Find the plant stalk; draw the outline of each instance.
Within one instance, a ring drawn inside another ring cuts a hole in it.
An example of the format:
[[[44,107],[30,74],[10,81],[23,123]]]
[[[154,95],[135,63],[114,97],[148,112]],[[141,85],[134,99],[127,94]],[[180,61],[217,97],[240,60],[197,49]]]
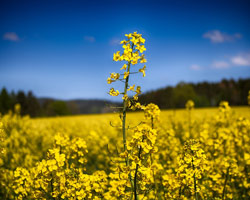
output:
[[[195,199],[198,200],[197,187],[196,183],[196,179],[195,172],[193,176],[194,180],[194,185],[195,195]],[[195,168],[193,163],[193,159],[192,157],[192,162],[193,170],[195,170]]]

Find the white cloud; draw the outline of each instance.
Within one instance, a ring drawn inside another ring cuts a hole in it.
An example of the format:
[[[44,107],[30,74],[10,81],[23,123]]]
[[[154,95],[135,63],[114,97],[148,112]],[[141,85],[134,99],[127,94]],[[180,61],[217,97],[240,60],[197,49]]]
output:
[[[113,46],[120,44],[120,40],[118,38],[114,38],[110,40],[109,44]]]
[[[19,36],[14,32],[7,32],[3,35],[3,39],[5,40],[14,41],[16,42],[20,40]]]
[[[212,43],[221,43],[225,42],[234,41],[234,40],[242,38],[242,35],[238,33],[231,35],[230,35],[226,33],[222,33],[221,31],[217,30],[211,30],[213,31],[209,31],[203,34],[203,38],[209,39]]]
[[[246,52],[248,53],[243,53],[233,56],[227,56],[226,60],[220,60],[215,61],[210,64],[210,69],[222,69],[220,70],[236,67],[242,67],[247,66],[245,67],[250,67],[250,52]],[[201,65],[194,64],[190,66],[190,69],[196,71],[202,70],[206,69],[206,68],[199,66]]]
[[[214,63],[213,61],[212,67],[218,69],[225,69],[230,67],[230,64],[224,61],[215,61]]]
[[[95,42],[95,40],[96,42],[95,37],[91,36],[84,36],[84,40],[90,42]]]
[[[250,66],[250,54],[246,54],[242,55],[238,55],[231,58],[231,61],[233,65],[240,66]]]
[[[196,71],[201,70],[201,66],[197,65],[198,64],[194,64],[190,66],[190,69]]]

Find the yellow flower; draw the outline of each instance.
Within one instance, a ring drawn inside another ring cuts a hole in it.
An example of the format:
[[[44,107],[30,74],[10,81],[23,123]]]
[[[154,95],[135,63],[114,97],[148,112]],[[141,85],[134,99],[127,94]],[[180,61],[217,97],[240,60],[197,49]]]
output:
[[[117,51],[117,53],[114,53],[113,58],[114,61],[118,61],[120,58],[120,51]]]
[[[126,44],[128,45],[123,45],[124,51],[124,56],[128,56],[128,54],[131,54],[132,50],[130,46],[130,44]]]
[[[145,59],[145,55],[143,54],[142,54],[140,59],[140,63],[146,63],[148,61]]]
[[[123,40],[119,43],[122,44],[126,44],[128,42],[125,40]]]
[[[111,73],[110,79],[111,78],[115,80],[119,79],[120,75],[119,73]]]
[[[126,93],[122,98],[123,100],[127,100],[128,99],[128,95]]]
[[[152,103],[148,104],[144,109],[144,115],[146,119],[153,119],[151,118],[158,120],[159,120],[160,110],[158,106]]]
[[[119,91],[117,89],[115,92],[114,88],[111,88],[109,92],[110,95],[113,96],[118,96],[119,95]]]
[[[131,32],[130,34],[125,34],[125,35],[129,40],[132,36]]]
[[[135,83],[134,85],[129,87],[128,90],[128,91],[132,91],[130,90],[134,91]]]
[[[138,49],[140,52],[141,53],[142,53],[147,50],[146,49],[144,46],[144,45],[139,45],[134,49]]]
[[[144,43],[143,44],[145,43],[145,39],[141,37],[139,39],[140,43]]]
[[[132,37],[131,41],[135,46],[139,41],[139,39],[135,38],[137,37]]]
[[[127,66],[127,64],[124,64],[120,70],[124,70],[122,69],[126,70]]]
[[[107,83],[110,84],[113,82],[111,78],[110,77],[107,79]]]
[[[143,73],[143,77],[145,77],[145,73],[146,65],[144,65],[144,67],[140,69],[139,68],[139,72]]]
[[[137,86],[136,91],[137,94],[141,94],[141,87],[139,86]]]
[[[129,76],[129,72],[124,72],[124,79],[125,79]]]
[[[133,98],[136,102],[138,99],[138,94],[135,94],[133,97]]]
[[[186,109],[188,110],[192,110],[194,107],[194,102],[192,100],[188,100],[185,105]]]
[[[138,63],[138,61],[136,60],[132,60],[131,64],[132,63],[134,65]]]

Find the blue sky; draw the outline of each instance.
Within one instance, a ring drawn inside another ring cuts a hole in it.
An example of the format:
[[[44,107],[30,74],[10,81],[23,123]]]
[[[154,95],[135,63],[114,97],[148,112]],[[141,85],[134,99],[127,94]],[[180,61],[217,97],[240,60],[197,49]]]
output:
[[[51,97],[64,99],[87,98],[109,99],[118,100],[109,97],[107,93],[110,87],[106,82],[110,72],[119,72],[122,63],[112,61],[113,53],[122,49],[117,41],[123,40],[126,33],[137,31],[146,39],[146,47],[147,69],[145,78],[141,78],[141,75],[136,75],[130,80],[141,85],[144,92],[170,85],[174,85],[181,81],[191,82],[208,81],[219,81],[223,78],[250,78],[250,1],[211,0],[195,1],[182,0],[160,1],[125,1],[119,0],[109,1],[37,0],[15,0],[0,0],[0,88],[5,87],[9,90],[32,90],[37,97]],[[113,86],[120,88],[119,84]]]

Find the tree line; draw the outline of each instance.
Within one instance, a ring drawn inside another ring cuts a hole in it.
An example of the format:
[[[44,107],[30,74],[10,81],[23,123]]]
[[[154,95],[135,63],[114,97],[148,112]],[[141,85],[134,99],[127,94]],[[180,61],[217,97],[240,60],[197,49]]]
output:
[[[145,93],[138,98],[141,104],[156,103],[161,109],[176,108],[184,108],[186,102],[190,99],[194,101],[196,107],[202,107],[217,106],[221,100],[228,101],[231,106],[242,105],[247,105],[247,100],[248,92],[250,89],[250,79],[228,80],[225,79],[216,83],[207,82],[189,83],[181,82],[173,87],[170,86]],[[14,92],[9,92],[3,87],[0,94],[0,113],[5,114],[14,109],[14,105],[18,103],[21,105],[21,115],[30,115],[31,117],[68,115],[72,114],[95,113],[110,112],[113,110],[109,107],[120,105],[119,104],[105,101],[103,100],[77,100],[65,101],[46,98],[36,98],[31,91],[26,93],[22,91]]]
[[[139,100],[143,104],[147,104],[151,102],[157,104],[161,109],[174,108],[184,108],[186,102],[190,99],[194,101],[196,107],[200,107],[217,106],[219,105],[220,101],[228,101],[230,105],[235,106],[243,105],[247,105],[247,100],[248,92],[250,89],[250,79],[241,79],[235,80],[231,79],[229,80],[223,79],[222,81],[215,83],[207,82],[193,83],[189,83],[181,82],[174,87],[169,86],[164,88],[153,91],[148,92],[140,96]]]
[[[6,89],[7,88],[2,88],[0,95],[0,112],[1,114],[5,114],[9,112],[11,109],[13,112],[14,107],[16,104],[20,104],[21,108],[21,113],[20,113],[22,116],[27,115],[32,116],[30,117],[45,116],[67,115],[71,114],[70,110],[68,108],[67,104],[63,101],[54,100],[50,99],[44,99],[42,100],[37,98],[33,95],[32,91],[30,91],[26,93],[22,91],[18,91],[17,93],[13,92],[13,91],[9,93]]]

